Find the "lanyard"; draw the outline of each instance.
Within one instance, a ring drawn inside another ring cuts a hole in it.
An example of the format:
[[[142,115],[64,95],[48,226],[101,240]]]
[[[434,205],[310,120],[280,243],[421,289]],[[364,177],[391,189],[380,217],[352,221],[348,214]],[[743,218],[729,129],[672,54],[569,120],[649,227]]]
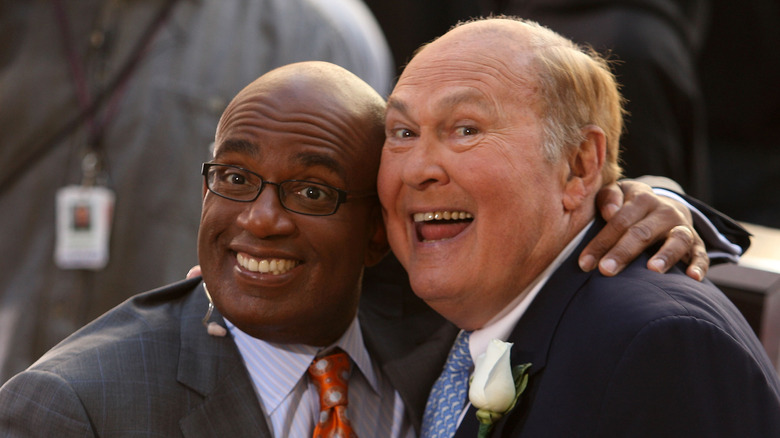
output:
[[[74,39],[71,33],[71,27],[62,0],[54,0],[53,4],[58,24],[62,38],[63,46],[66,55],[71,76],[75,87],[80,110],[84,112],[93,104],[83,67],[84,61],[76,51]],[[108,105],[108,109],[101,121],[96,121],[96,114],[92,113],[88,114],[86,120],[90,132],[89,147],[100,148],[99,140],[105,128],[115,116],[117,106],[124,91],[124,87],[131,76],[122,77],[117,86],[117,92],[112,93]]]
[[[150,44],[157,29],[161,28],[177,0],[168,0],[148,27],[142,38],[138,42],[129,60],[122,68],[119,73],[95,98],[90,101],[89,107],[81,111],[65,123],[50,136],[36,143],[28,145],[22,150],[27,152],[14,163],[10,165],[8,171],[0,179],[0,196],[7,190],[11,190],[27,171],[34,169],[36,163],[55,150],[58,145],[64,144],[64,140],[101,109],[107,99],[111,97],[119,86],[127,81],[143,56],[143,52]],[[61,0],[56,0],[55,6],[61,4]]]
[[[66,11],[62,0],[54,0],[53,4],[63,43],[63,48],[67,58],[70,74],[73,81],[80,109],[83,116],[82,123],[86,122],[89,133],[87,148],[82,164],[84,184],[92,185],[97,174],[103,167],[101,159],[104,153],[102,149],[102,140],[103,134],[107,127],[115,117],[127,84],[139,65],[154,38],[166,20],[175,0],[169,0],[162,8],[143,34],[130,56],[118,75],[110,85],[102,90],[97,99],[92,98],[84,68],[85,62],[78,54]],[[102,117],[99,117],[98,110],[107,99]]]

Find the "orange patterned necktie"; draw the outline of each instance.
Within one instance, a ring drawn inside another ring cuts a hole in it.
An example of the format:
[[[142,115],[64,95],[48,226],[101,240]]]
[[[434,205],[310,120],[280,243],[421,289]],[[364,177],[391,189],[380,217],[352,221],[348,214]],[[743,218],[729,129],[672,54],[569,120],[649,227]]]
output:
[[[336,353],[314,360],[308,370],[310,377],[319,391],[320,401],[320,415],[313,434],[313,438],[356,438],[347,414],[347,384],[350,368],[350,360],[348,354],[338,349]]]

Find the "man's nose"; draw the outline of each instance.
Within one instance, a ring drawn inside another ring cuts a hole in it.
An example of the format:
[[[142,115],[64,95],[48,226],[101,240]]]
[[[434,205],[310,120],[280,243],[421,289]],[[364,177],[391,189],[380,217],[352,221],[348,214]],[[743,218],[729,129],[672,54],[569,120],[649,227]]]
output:
[[[292,215],[296,214],[285,209],[281,204],[278,192],[279,188],[277,185],[266,183],[258,197],[252,203],[248,203],[247,207],[238,217],[237,221],[240,226],[256,236],[262,238],[281,235],[287,235],[291,233],[295,230],[295,224]]]
[[[446,151],[437,139],[433,138],[427,138],[421,137],[417,144],[405,154],[405,161],[402,166],[401,177],[404,183],[418,190],[423,190],[431,185],[438,184],[447,184],[450,180],[444,164],[444,160]]]

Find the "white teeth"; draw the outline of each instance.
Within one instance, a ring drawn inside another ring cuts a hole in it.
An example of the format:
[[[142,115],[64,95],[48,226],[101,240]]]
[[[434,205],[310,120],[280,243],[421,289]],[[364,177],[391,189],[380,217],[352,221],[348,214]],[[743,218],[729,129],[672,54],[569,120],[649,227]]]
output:
[[[241,254],[237,254],[237,261],[240,266],[252,272],[269,273],[275,275],[282,274],[297,266],[298,262],[293,260],[285,259],[257,259]]]
[[[413,220],[416,222],[420,222],[436,220],[452,220],[473,219],[473,215],[471,213],[460,211],[434,211],[436,212],[416,213],[413,216]]]

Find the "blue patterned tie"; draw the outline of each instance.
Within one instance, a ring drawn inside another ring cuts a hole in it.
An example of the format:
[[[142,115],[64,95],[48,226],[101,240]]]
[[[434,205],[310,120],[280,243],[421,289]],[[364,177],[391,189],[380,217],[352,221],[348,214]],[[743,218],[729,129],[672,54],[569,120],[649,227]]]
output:
[[[469,338],[470,332],[461,331],[456,340],[450,352],[442,372],[432,389],[426,405],[422,427],[421,438],[452,438],[456,430],[458,419],[466,402],[470,372],[473,365],[469,349]]]

